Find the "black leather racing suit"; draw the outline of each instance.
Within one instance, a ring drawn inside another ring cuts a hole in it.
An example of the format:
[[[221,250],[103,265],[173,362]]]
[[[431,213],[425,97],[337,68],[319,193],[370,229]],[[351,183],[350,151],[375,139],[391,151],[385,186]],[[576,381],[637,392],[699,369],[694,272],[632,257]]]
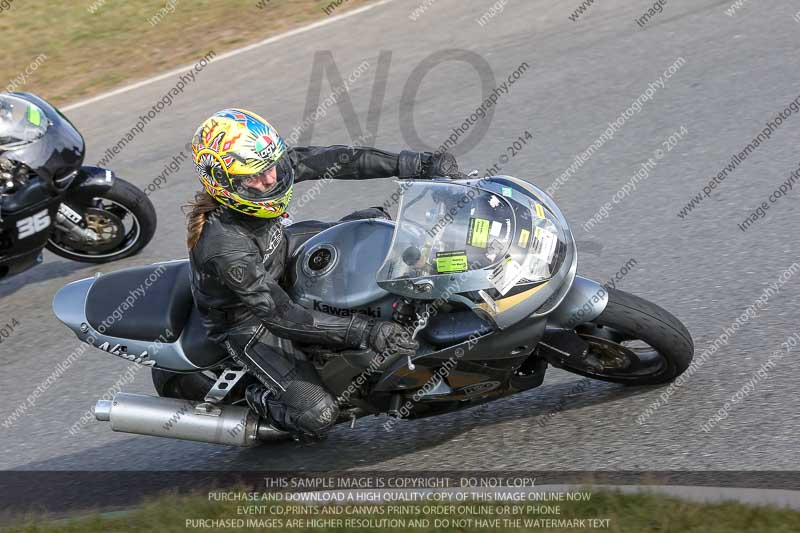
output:
[[[331,427],[338,417],[338,406],[319,378],[314,368],[292,341],[344,348],[364,347],[369,321],[357,315],[343,318],[306,309],[294,303],[280,285],[287,259],[287,245],[280,218],[263,219],[245,215],[220,206],[208,215],[201,236],[190,253],[193,276],[192,291],[211,340],[221,343],[235,360],[245,367],[269,389],[268,414],[273,425],[295,433],[318,435]],[[389,177],[418,177],[422,171],[423,154],[412,152],[390,153],[371,148],[332,146],[291,148],[286,155],[294,168],[296,182],[327,177],[335,179],[365,179]]]

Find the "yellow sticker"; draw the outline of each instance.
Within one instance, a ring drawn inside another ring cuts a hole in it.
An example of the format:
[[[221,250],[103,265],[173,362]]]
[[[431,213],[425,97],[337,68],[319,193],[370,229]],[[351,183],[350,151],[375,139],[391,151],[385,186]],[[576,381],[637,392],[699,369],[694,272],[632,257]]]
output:
[[[543,230],[537,226],[534,231],[534,242],[531,250],[534,254],[538,252],[541,247]]]
[[[489,220],[477,218],[470,218],[467,240],[467,244],[476,247],[483,248],[487,248],[488,244],[488,239],[490,232],[490,224]]]
[[[438,273],[451,273],[464,272],[468,270],[467,256],[465,251],[453,251],[449,252],[440,252],[436,254],[436,267]]]
[[[528,230],[522,228],[518,242],[518,245],[523,248],[527,247],[529,241],[530,233]]]
[[[535,211],[538,218],[545,218],[545,213],[543,208],[541,204],[537,203],[535,203]]]

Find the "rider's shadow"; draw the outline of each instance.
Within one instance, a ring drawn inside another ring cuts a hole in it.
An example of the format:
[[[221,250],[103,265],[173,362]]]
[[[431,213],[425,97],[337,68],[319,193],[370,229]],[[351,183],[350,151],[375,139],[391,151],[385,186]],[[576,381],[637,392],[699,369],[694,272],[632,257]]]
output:
[[[520,394],[457,412],[420,419],[396,422],[390,431],[385,428],[388,416],[359,418],[353,431],[345,425],[337,427],[325,441],[312,444],[300,444],[293,442],[275,443],[260,447],[242,450],[241,458],[255,468],[266,470],[294,470],[315,471],[361,469],[439,446],[472,431],[487,432],[496,448],[506,446],[504,433],[491,428],[514,420],[521,423],[514,427],[514,440],[518,449],[520,438],[532,443],[559,417],[572,410],[622,399],[652,391],[652,387],[630,387],[592,380],[580,385],[585,379],[548,384]],[[432,469],[432,464],[420,464],[418,469]]]
[[[67,277],[80,270],[92,268],[93,265],[66,260],[64,261],[48,261],[33,267],[26,271],[6,279],[0,280],[0,299],[9,296],[29,285],[54,279]]]
[[[69,483],[76,483],[69,476],[86,477],[79,491],[63,491],[57,483],[48,491],[21,478],[13,492],[22,509],[37,506],[51,511],[130,506],[139,504],[145,495],[153,495],[164,490],[209,490],[213,487],[228,487],[235,482],[236,472],[259,473],[297,473],[389,470],[484,470],[493,466],[485,455],[488,446],[512,460],[520,454],[525,458],[538,448],[548,426],[541,427],[538,421],[549,418],[549,423],[573,410],[623,399],[652,391],[651,387],[629,387],[596,381],[587,382],[588,386],[576,387],[583,379],[551,383],[517,395],[453,413],[397,423],[391,432],[384,428],[387,417],[369,417],[358,421],[355,429],[351,430],[344,424],[334,429],[325,441],[307,444],[290,441],[268,443],[247,449],[134,435],[110,439],[106,425],[89,426],[75,436],[84,447],[79,451],[16,466],[17,470],[66,471],[62,477]],[[459,449],[458,466],[447,465],[445,459],[454,445]],[[514,442],[505,442],[505,430],[513,426]],[[477,442],[477,448],[451,441]],[[559,445],[567,453],[569,443]],[[518,434],[521,429],[526,432],[521,440]],[[575,439],[575,447],[582,445],[580,439]],[[94,444],[99,438],[104,444]]]

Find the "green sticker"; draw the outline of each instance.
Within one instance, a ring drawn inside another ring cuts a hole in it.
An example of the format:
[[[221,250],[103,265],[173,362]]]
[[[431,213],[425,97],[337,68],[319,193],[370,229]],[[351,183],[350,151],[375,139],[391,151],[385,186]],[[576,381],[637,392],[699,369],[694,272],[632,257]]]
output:
[[[36,126],[41,126],[41,116],[39,111],[37,107],[32,106],[28,106],[27,113],[27,120],[32,124]]]
[[[503,186],[502,189],[502,195],[506,197],[512,197],[513,195],[513,189],[510,187]]]
[[[488,244],[488,239],[491,225],[489,220],[477,218],[470,218],[467,240],[467,244],[475,247],[486,248]]]
[[[465,251],[451,251],[447,252],[438,252],[436,255],[436,267],[438,273],[455,273],[468,271],[467,256]]]

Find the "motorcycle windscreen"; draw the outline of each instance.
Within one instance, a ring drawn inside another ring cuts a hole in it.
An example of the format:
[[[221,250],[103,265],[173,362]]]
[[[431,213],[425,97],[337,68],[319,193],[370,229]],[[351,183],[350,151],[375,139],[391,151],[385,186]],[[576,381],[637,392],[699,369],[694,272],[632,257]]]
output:
[[[6,94],[0,94],[0,150],[14,150],[41,139],[46,133],[48,125],[48,120],[44,112],[37,106],[18,97]]]
[[[377,277],[378,281],[395,281],[475,271],[484,269],[497,263],[507,255],[518,233],[515,210],[506,198],[491,192],[464,185],[447,182],[416,181],[402,183],[403,193],[392,243]]]

